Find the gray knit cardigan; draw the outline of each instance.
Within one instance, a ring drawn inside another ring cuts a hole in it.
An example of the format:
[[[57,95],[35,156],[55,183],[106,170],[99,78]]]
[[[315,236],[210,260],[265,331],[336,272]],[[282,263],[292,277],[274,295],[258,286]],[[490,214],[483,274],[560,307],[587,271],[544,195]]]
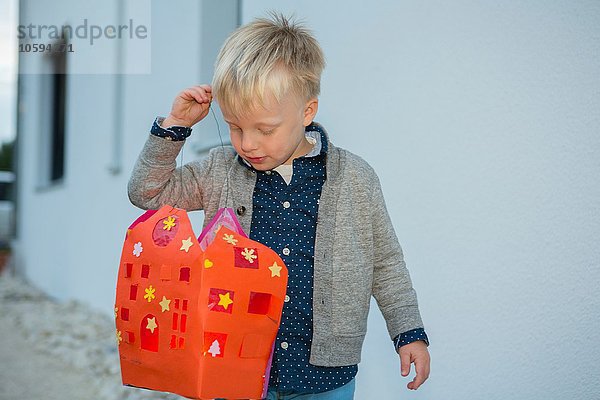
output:
[[[403,254],[386,208],[379,180],[373,169],[361,158],[328,142],[326,177],[319,204],[314,260],[313,333],[310,364],[330,367],[356,364],[360,362],[361,350],[366,332],[370,298],[374,296],[385,319],[390,338],[407,331],[423,327],[414,290],[403,258]],[[136,163],[128,185],[129,198],[134,205],[143,209],[157,209],[168,203],[187,210],[205,210],[205,226],[221,207],[246,208],[239,219],[245,232],[249,232],[252,218],[253,194],[257,173],[238,162],[236,152],[230,147],[219,147],[211,150],[206,158],[185,164],[182,168],[176,168],[176,158],[184,144],[150,135]]]

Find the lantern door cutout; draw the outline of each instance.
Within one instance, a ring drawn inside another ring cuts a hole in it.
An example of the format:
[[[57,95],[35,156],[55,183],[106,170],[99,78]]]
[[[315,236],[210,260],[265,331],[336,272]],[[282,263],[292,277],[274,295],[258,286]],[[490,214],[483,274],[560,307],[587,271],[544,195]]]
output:
[[[159,327],[157,319],[153,314],[147,314],[142,320],[140,326],[140,332],[141,348],[148,351],[158,352],[159,336]]]

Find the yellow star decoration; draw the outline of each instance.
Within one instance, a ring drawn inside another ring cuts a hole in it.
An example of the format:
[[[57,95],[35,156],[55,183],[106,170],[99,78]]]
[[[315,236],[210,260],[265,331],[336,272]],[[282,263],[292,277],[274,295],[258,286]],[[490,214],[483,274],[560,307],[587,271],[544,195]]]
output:
[[[252,249],[244,248],[244,249],[241,254],[249,263],[253,263],[255,261],[253,260],[257,258],[257,255],[254,254],[254,249]]]
[[[273,265],[269,267],[269,270],[271,270],[271,277],[276,277],[274,276],[281,277],[280,270],[281,272],[282,266],[279,266],[275,261]]]
[[[146,327],[149,330],[153,333],[154,333],[154,329],[158,327],[156,323],[155,317],[151,318],[147,318],[148,323]]]
[[[230,234],[224,234],[223,239],[224,240],[228,243],[234,245],[238,244],[237,243],[237,239],[234,238],[234,235]]]
[[[180,250],[184,250],[186,253],[189,252],[189,248],[194,244],[192,243],[191,236],[186,239],[182,240],[182,245],[180,249]]]
[[[171,300],[167,299],[164,295],[162,299],[159,303],[159,304],[161,307],[161,312],[170,311],[170,304]]]
[[[123,340],[121,331],[117,330],[116,333],[116,339],[117,345],[120,345]]]
[[[205,259],[204,263],[204,267],[207,269],[212,267],[214,264],[211,260],[207,259]]]
[[[147,287],[145,290],[144,300],[146,298],[149,303],[155,298],[155,294],[154,294],[156,290],[151,284],[148,289]]]
[[[167,230],[169,231],[176,225],[175,220],[176,219],[172,216],[169,216],[167,219],[163,220],[163,224],[165,225],[163,228],[163,230]]]
[[[230,293],[228,291],[225,295],[221,294],[219,294],[220,300],[218,304],[219,305],[223,306],[225,310],[227,310],[229,305],[233,303],[233,301],[230,297]]]
[[[117,318],[118,314],[118,307],[115,307],[114,310],[115,318]]]

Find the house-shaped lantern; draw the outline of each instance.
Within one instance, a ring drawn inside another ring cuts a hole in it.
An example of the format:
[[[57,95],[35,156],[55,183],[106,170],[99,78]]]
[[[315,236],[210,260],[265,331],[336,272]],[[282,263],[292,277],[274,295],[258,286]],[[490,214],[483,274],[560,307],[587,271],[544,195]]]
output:
[[[265,396],[274,344],[280,321],[287,284],[287,270],[280,257],[271,249],[246,237],[230,209],[223,209],[197,240],[185,210],[164,205],[161,209],[147,211],[130,226],[125,239],[117,281],[115,315],[123,384],[133,386],[176,393],[189,398],[202,399],[224,398],[231,399],[259,399]],[[236,225],[220,221],[232,221],[232,217]]]

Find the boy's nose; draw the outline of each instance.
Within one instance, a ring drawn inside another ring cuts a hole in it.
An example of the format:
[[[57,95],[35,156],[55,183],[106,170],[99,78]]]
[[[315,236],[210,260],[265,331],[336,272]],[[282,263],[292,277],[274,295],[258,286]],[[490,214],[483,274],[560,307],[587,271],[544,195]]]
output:
[[[252,133],[248,133],[244,132],[242,136],[241,145],[242,150],[247,153],[250,153],[258,148],[258,142],[256,139],[255,135]]]

